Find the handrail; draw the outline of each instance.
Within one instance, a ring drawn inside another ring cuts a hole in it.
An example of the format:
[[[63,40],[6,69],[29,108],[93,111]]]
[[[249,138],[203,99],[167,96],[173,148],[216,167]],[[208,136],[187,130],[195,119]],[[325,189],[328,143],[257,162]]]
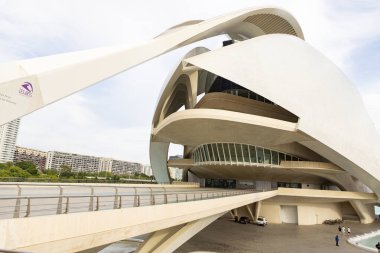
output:
[[[252,193],[254,190],[217,190],[213,189],[209,190],[204,190],[182,191],[149,191],[149,193],[122,193],[116,192],[112,194],[85,194],[47,195],[5,196],[0,196],[0,201],[16,200],[16,204],[9,206],[0,206],[0,216],[13,214],[13,218],[27,217],[34,216],[38,216],[38,212],[53,214],[64,214],[76,212],[97,211],[101,210],[118,209],[154,205],[167,204],[183,202],[196,201],[215,198],[219,198],[239,195]],[[49,199],[57,199],[58,203],[44,203],[32,204],[39,200],[40,202]],[[81,198],[90,198],[90,201],[77,201]],[[112,198],[112,200],[106,199],[104,198]]]
[[[228,190],[222,191],[224,190],[216,191],[207,190],[203,191],[188,191],[184,192],[180,191],[171,192],[163,191],[150,193],[144,194],[146,193],[136,194],[93,194],[95,195],[89,194],[83,194],[77,195],[73,194],[61,195],[35,195],[13,196],[0,196],[0,200],[19,199],[36,199],[57,198],[61,198],[71,197],[75,198],[94,197],[104,197],[125,196],[133,196],[137,195],[142,196],[161,195],[165,194],[169,195],[178,194],[192,194],[196,193],[201,194],[201,193],[220,192],[229,192],[232,190]],[[254,190],[246,189],[242,190],[234,190],[234,192],[255,192]]]

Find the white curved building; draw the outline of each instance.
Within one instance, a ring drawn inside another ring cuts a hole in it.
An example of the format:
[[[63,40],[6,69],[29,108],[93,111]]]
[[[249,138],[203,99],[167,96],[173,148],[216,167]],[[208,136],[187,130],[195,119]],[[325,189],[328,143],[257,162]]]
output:
[[[305,189],[317,189],[380,193],[380,167],[378,134],[365,109],[359,93],[341,71],[328,59],[304,41],[301,28],[290,14],[278,9],[258,9],[241,15],[238,22],[226,19],[224,32],[232,38],[221,48],[213,51],[203,48],[195,48],[184,57],[164,87],[154,115],[151,140],[151,162],[156,178],[164,183],[170,180],[167,173],[167,153],[170,142],[184,145],[184,160],[168,160],[169,165],[184,168],[187,176],[208,186],[235,187],[249,186],[258,190],[285,187]],[[362,222],[371,222],[373,218],[373,206],[359,201],[319,200],[287,198],[281,197],[262,202],[260,214],[268,216],[272,222],[293,222],[301,224],[321,223],[327,217],[338,218],[357,215]],[[221,29],[210,28],[203,36],[212,36]],[[191,25],[193,29],[215,21],[211,20]],[[175,31],[180,32],[181,26],[177,26]],[[306,218],[308,212],[312,218]]]
[[[225,184],[252,187],[262,190],[283,187],[301,188],[296,193],[274,198],[256,205],[255,212],[267,216],[271,222],[296,222],[300,224],[310,224],[321,223],[324,219],[355,215],[364,223],[373,221],[373,203],[362,197],[364,193],[372,192],[380,196],[380,144],[377,132],[366,111],[357,90],[336,66],[306,42],[299,24],[288,12],[277,8],[252,8],[226,14],[206,21],[192,20],[173,27],[149,42],[133,48],[116,47],[96,49],[8,63],[0,66],[0,125],[38,109],[100,81],[167,52],[194,42],[223,34],[230,37],[225,46],[213,51],[203,48],[194,48],[180,62],[162,89],[153,118],[150,149],[152,169],[157,181],[165,183],[170,182],[168,165],[184,168],[185,175],[209,185]],[[168,149],[171,142],[184,146],[183,160],[168,161]],[[348,198],[339,198],[332,189],[350,192]],[[314,197],[311,188],[328,190]],[[20,91],[27,86],[29,91]]]

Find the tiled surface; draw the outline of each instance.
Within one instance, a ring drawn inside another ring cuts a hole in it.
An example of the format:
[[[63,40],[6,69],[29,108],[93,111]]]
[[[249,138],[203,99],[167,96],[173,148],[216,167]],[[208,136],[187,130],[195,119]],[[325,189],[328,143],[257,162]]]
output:
[[[244,225],[236,223],[229,219],[229,216],[224,216],[216,221],[192,238],[175,252],[180,253],[198,251],[215,252],[260,253],[279,253],[294,252],[301,253],[305,252],[312,253],[324,253],[335,252],[354,253],[367,252],[348,244],[345,239],[347,236],[340,235],[341,239],[339,248],[335,246],[335,236],[338,231],[338,225],[325,225],[299,226],[287,224],[276,225],[270,224],[265,227],[261,227],[250,224]],[[365,225],[347,222],[343,225],[351,227],[351,236],[375,230],[380,229],[380,223],[376,223]]]

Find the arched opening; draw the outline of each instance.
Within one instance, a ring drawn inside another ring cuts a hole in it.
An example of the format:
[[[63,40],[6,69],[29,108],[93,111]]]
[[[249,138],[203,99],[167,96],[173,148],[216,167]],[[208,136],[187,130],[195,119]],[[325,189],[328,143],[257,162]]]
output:
[[[190,80],[188,76],[184,74],[183,74],[177,79],[176,84],[172,92],[168,98],[162,110],[161,115],[161,120],[164,119],[184,106],[185,109],[189,109],[191,106],[191,93]]]

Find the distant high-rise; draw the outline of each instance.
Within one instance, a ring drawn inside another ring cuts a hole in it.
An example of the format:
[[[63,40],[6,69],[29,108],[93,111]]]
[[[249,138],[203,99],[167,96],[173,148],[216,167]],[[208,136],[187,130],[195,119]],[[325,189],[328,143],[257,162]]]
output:
[[[17,119],[1,126],[0,127],[0,163],[11,162],[14,160],[15,147],[20,121],[20,119]]]

